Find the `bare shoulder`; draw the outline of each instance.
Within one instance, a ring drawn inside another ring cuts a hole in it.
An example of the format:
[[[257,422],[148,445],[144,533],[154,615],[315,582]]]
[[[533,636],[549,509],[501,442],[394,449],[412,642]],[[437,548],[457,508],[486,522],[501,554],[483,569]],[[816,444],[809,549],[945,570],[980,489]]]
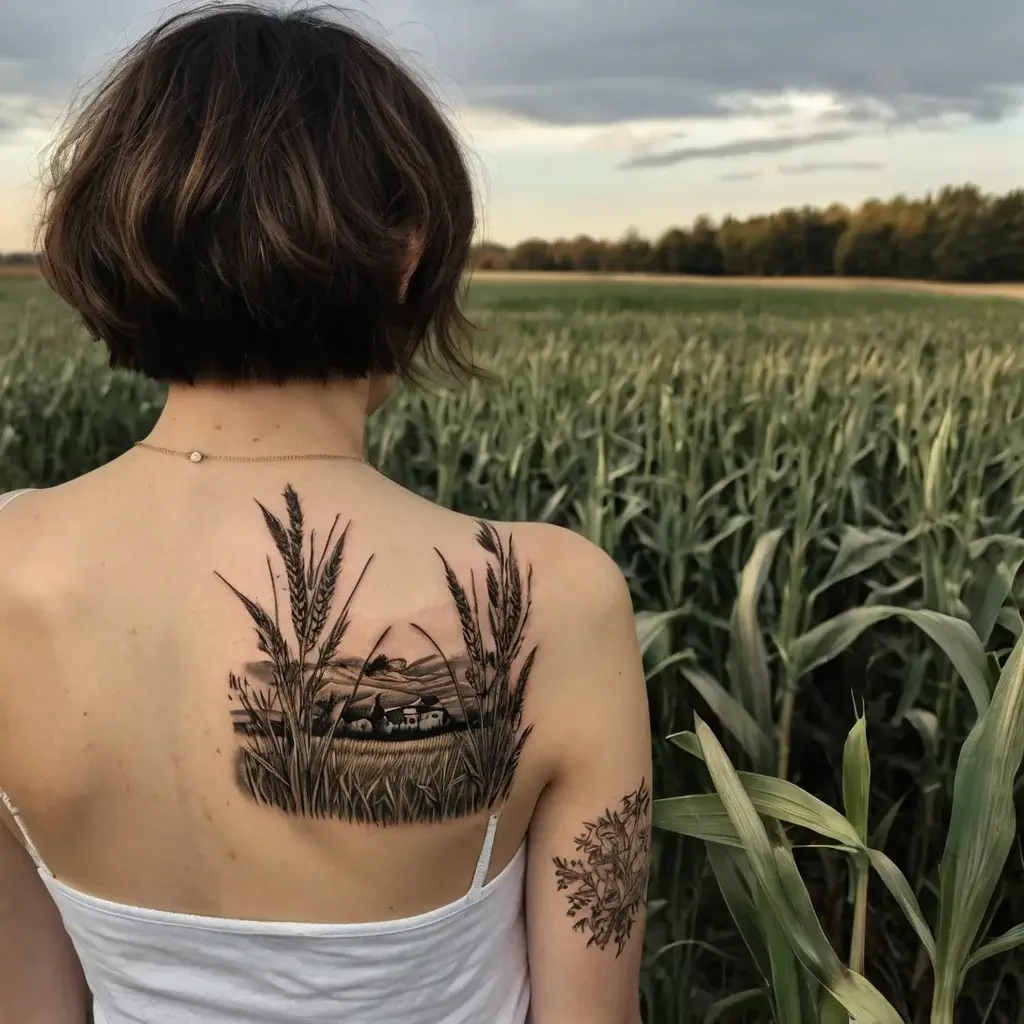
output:
[[[547,523],[490,523],[500,534],[509,536],[522,556],[540,572],[536,586],[558,591],[566,611],[598,610],[609,606],[621,608],[630,602],[628,586],[621,569],[612,557],[601,548],[573,530]]]
[[[66,538],[75,536],[81,523],[88,518],[94,507],[110,507],[110,495],[104,487],[97,487],[95,478],[100,475],[98,470],[57,485],[0,492],[0,558],[11,556],[29,556],[38,549],[54,547]]]
[[[34,564],[43,552],[42,539],[45,535],[47,520],[51,518],[50,507],[52,500],[44,490],[27,490],[23,492],[12,491],[0,496],[0,603],[10,599],[35,577]]]
[[[547,691],[553,697],[556,690],[565,700],[593,697],[586,692],[596,678],[621,681],[616,689],[638,695],[643,688],[642,662],[636,640],[632,602],[628,584],[620,567],[610,555],[574,531],[549,524],[525,523],[494,523],[498,535],[507,534],[511,550],[531,575],[532,605],[532,633],[538,646],[539,669],[550,681]]]
[[[80,572],[80,563],[95,557],[96,544],[90,542],[87,524],[94,517],[91,505],[95,500],[76,480],[59,486],[8,493],[10,500],[0,497],[0,673],[14,677],[48,650],[48,632],[52,625],[54,611],[74,588]],[[79,594],[79,600],[87,605],[90,600],[89,594]]]
[[[110,509],[111,497],[95,486],[89,474],[56,486],[8,492],[9,498],[0,498],[0,596],[43,597],[58,587],[77,558],[90,550],[88,524],[96,521],[98,510]]]
[[[26,678],[26,673],[37,673],[48,655],[46,642],[47,594],[54,565],[59,568],[61,560],[46,546],[46,496],[40,490],[16,494],[12,491],[0,498],[0,752],[3,756],[5,775],[10,764],[9,756],[20,747],[20,733],[10,724],[18,719],[18,710],[29,701],[39,702],[37,688],[11,685],[13,681]]]
[[[13,540],[12,530],[8,528],[9,524],[16,524],[23,530],[27,522],[37,522],[40,516],[41,506],[45,504],[45,490],[27,488],[5,491],[0,491],[0,546],[8,548]]]

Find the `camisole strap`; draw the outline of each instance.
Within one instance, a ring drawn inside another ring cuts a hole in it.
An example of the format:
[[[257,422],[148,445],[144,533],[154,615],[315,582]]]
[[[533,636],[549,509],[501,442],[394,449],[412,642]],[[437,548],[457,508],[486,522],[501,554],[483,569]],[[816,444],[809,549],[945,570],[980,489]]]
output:
[[[500,816],[500,811],[490,815],[483,844],[478,859],[471,887],[467,897],[471,902],[480,898],[490,864],[497,827]]]
[[[43,861],[23,822],[19,812],[5,792],[0,788],[0,802],[6,809],[20,832],[26,848],[38,868],[43,871],[47,870]],[[17,497],[34,489],[35,488],[24,488],[0,494],[0,511]]]
[[[19,812],[5,792],[0,788],[0,801],[10,815],[21,834],[25,847],[39,870],[50,874],[26,828]]]

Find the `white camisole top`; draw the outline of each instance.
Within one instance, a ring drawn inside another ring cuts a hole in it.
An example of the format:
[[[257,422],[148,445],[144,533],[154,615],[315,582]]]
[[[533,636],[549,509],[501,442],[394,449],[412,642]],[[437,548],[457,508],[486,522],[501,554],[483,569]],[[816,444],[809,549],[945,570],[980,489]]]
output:
[[[495,878],[485,885],[499,814],[491,816],[469,891],[455,902],[413,917],[377,923],[335,924],[268,922],[198,916],[125,905],[88,895],[61,882],[47,869],[16,808],[0,789],[0,798],[17,824],[75,948],[94,999],[94,1024],[286,1024],[295,1020],[312,1024],[526,1024],[530,998],[526,943],[524,901],[526,842]],[[22,490],[0,496],[1,508]]]

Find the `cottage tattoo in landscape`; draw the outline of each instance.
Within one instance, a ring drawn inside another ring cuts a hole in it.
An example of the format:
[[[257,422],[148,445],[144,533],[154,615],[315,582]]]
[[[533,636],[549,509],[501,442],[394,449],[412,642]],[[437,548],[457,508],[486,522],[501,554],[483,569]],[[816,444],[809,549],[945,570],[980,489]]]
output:
[[[569,907],[566,915],[576,919],[573,930],[589,934],[587,945],[605,949],[614,942],[617,956],[621,954],[631,935],[635,921],[646,905],[651,835],[651,797],[644,779],[637,790],[623,798],[619,809],[608,809],[593,823],[584,823],[584,831],[573,840],[578,855],[571,859],[554,857],[557,890],[567,892]]]
[[[473,572],[467,589],[439,550],[439,568],[459,623],[464,651],[444,651],[428,631],[411,622],[406,632],[423,646],[417,658],[391,648],[392,626],[384,630],[370,649],[349,654],[344,649],[356,594],[372,565],[372,556],[359,566],[345,595],[338,594],[351,522],[339,531],[339,515],[319,550],[314,529],[307,531],[299,497],[289,485],[284,492],[287,524],[257,502],[285,573],[288,608],[282,607],[272,558],[267,556],[271,598],[262,604],[219,575],[249,613],[264,660],[248,663],[244,674],[229,677],[234,729],[240,740],[236,756],[237,783],[252,799],[299,815],[387,825],[448,820],[495,807],[506,799],[531,725],[523,725],[523,707],[536,647],[521,657],[531,604],[532,568],[521,569],[511,537],[505,545],[493,527],[481,521],[476,541],[488,558],[485,576],[486,608],[481,608]]]

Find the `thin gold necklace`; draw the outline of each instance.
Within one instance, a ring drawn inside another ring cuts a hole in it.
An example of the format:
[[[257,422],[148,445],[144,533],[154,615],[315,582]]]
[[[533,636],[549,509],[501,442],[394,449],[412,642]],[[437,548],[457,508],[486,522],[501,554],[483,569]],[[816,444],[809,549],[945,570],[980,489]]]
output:
[[[179,451],[136,440],[133,446],[148,449],[165,454],[186,458],[193,463],[199,463],[206,460],[241,462],[258,462],[312,460],[349,460],[365,462],[365,458],[359,455],[319,453],[277,455],[243,456],[213,454],[197,450]]]

